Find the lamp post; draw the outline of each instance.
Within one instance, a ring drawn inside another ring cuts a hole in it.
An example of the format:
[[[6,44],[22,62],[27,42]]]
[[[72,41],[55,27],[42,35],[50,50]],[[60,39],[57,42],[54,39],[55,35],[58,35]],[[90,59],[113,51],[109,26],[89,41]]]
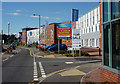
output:
[[[9,44],[9,34],[10,26],[10,22],[8,22],[8,46]]]
[[[39,16],[39,44],[40,46],[40,15],[33,14],[33,16]],[[39,46],[39,51],[40,51],[40,47]]]

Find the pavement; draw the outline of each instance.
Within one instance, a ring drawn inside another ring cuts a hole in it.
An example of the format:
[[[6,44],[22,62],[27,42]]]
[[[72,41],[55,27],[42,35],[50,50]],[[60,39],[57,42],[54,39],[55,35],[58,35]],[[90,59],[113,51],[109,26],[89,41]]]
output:
[[[91,58],[102,59],[102,56],[99,56],[98,53],[98,48],[92,48],[93,52],[92,51],[91,52],[89,48],[83,48],[80,50],[88,52],[88,53],[93,55],[89,56],[85,56],[75,57],[68,57],[60,54],[56,54],[46,55],[44,52],[40,51],[38,51],[40,50],[35,48],[35,47],[33,48],[26,48],[30,50],[31,50],[32,55],[35,57],[48,58]],[[88,50],[89,50],[90,51],[88,51]],[[97,54],[96,55],[96,53],[97,53]]]
[[[67,69],[59,71],[55,73],[48,75],[46,75],[48,76],[40,80],[38,84],[79,84],[84,82],[82,81],[81,83],[81,80],[83,80],[83,77],[86,76],[87,73],[89,73],[89,71],[93,70],[99,67],[100,65],[100,63],[90,63],[88,64],[84,64],[77,66],[73,68],[69,68],[67,71]],[[92,67],[87,67],[90,66]],[[85,80],[84,83],[86,82]]]

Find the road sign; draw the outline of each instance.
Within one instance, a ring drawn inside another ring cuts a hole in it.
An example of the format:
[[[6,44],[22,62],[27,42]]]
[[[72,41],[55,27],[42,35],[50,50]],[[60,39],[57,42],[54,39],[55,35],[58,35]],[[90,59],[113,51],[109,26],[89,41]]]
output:
[[[81,38],[80,29],[72,29],[72,48],[81,48]]]

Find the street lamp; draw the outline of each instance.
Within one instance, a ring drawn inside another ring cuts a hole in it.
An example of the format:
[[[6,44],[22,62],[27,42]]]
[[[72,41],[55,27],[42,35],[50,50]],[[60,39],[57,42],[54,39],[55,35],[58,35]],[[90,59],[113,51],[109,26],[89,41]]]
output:
[[[8,22],[8,45],[9,43],[9,34],[10,26],[10,22]]]
[[[40,46],[40,15],[33,14],[33,16],[39,16],[39,44]],[[39,46],[39,51],[40,51],[40,47]]]

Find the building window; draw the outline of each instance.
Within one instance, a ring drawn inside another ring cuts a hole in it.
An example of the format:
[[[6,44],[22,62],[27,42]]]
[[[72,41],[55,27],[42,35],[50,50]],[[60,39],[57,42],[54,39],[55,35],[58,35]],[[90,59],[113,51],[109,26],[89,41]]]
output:
[[[95,42],[94,41],[94,37],[92,40],[92,47],[94,47]]]
[[[32,32],[30,32],[30,36],[32,36]]]
[[[110,28],[110,23],[105,24],[103,26],[103,31],[104,29],[103,34],[103,41],[104,47],[103,45],[104,51],[104,65],[109,66],[111,66],[111,41],[110,36],[111,38],[111,34],[110,31],[111,33]]]
[[[47,40],[47,29],[46,31],[46,36],[45,36]]]
[[[93,31],[93,26],[92,28],[92,33]]]
[[[112,11],[111,9],[112,13],[112,19],[115,19],[120,17],[120,1],[118,0],[115,1],[117,2],[112,2],[111,6],[112,4]],[[118,1],[119,1],[119,2],[118,3]]]
[[[96,32],[97,30],[97,24],[96,26]]]
[[[86,34],[87,32],[87,27],[86,29]]]
[[[106,2],[103,2],[103,20],[104,22],[109,21],[110,21],[110,0],[106,0]]]
[[[53,39],[53,30],[52,28],[50,34],[51,32],[51,39]]]
[[[112,22],[112,59],[113,63],[112,61],[113,68],[120,70],[120,20]]]
[[[90,33],[90,29],[89,27],[89,31]]]

